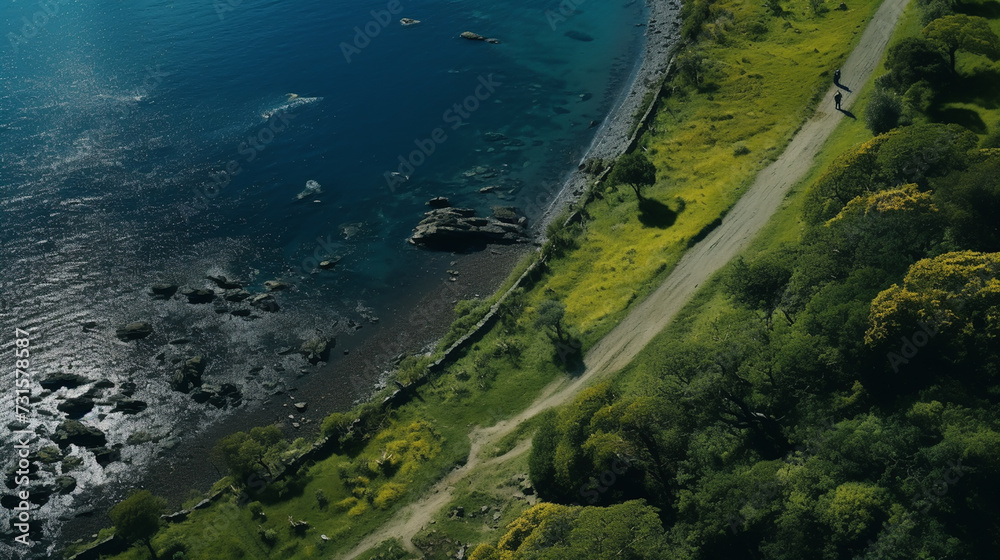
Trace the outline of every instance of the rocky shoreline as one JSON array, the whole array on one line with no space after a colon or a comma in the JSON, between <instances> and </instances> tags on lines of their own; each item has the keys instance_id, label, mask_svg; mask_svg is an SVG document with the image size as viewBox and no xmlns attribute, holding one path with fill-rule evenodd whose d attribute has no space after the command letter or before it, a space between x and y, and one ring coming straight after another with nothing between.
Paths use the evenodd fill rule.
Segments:
<instances>
[{"instance_id":1,"label":"rocky shoreline","mask_svg":"<svg viewBox=\"0 0 1000 560\"><path fill-rule=\"evenodd\" d=\"M680 40L681 6L680 0L647 0L648 17L642 59L635 71L630 85L622 93L615 107L601 125L580 163L580 167L569 173L561 188L534 225L535 235L539 238L543 237L547 225L566 208L579 200L592 177L583 167L584 162L591 159L616 159L628 149L632 140L630 136L636 115L643 107L643 101L649 92L659 87L668 71L675 46Z\"/></svg>"}]
</instances>

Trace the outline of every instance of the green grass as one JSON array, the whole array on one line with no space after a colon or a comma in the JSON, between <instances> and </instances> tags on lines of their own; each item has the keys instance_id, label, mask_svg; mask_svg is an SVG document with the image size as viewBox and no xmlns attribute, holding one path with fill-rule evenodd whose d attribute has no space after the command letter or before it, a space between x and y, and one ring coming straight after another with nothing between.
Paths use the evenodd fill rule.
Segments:
<instances>
[{"instance_id":1,"label":"green grass","mask_svg":"<svg viewBox=\"0 0 1000 560\"><path fill-rule=\"evenodd\" d=\"M640 300L678 262L692 237L726 212L745 191L758 171L776 158L813 109L832 79L832 70L841 65L879 2L856 4L847 12L831 11L819 17L813 16L807 2L789 2L784 17L769 17L761 4L746 2L719 2L713 27L715 39L704 39L698 50L710 59L700 91L674 86L639 145L658 167L658 182L645 194L677 212L676 221L668 228L648 227L641 222L638 200L627 190L598 189L605 197L587 205L588 222L580 241L581 248L553 265L544 287L565 300L569 320L578 326L587 345L597 340L619 321L632 303ZM754 41L744 36L750 25L761 25L768 30Z\"/></svg>"}]
</instances>

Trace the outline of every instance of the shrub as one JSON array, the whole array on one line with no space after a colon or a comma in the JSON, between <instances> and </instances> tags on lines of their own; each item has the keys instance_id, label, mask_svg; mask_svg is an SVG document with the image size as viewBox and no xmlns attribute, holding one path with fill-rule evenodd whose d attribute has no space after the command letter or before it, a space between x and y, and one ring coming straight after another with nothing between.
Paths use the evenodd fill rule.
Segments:
<instances>
[{"instance_id":1,"label":"shrub","mask_svg":"<svg viewBox=\"0 0 1000 560\"><path fill-rule=\"evenodd\" d=\"M379 491L372 504L379 509L387 509L402 497L405 492L406 488L403 484L395 483L386 483Z\"/></svg>"},{"instance_id":2,"label":"shrub","mask_svg":"<svg viewBox=\"0 0 1000 560\"><path fill-rule=\"evenodd\" d=\"M275 545L278 540L278 536L277 532L273 529L263 529L263 527L258 527L258 535L265 544L270 547Z\"/></svg>"},{"instance_id":3,"label":"shrub","mask_svg":"<svg viewBox=\"0 0 1000 560\"><path fill-rule=\"evenodd\" d=\"M315 496L320 509L325 509L329 504L329 499L325 494L322 489L317 489L315 492Z\"/></svg>"},{"instance_id":4,"label":"shrub","mask_svg":"<svg viewBox=\"0 0 1000 560\"><path fill-rule=\"evenodd\" d=\"M360 501L348 511L348 517L355 517L359 516L363 514L367 511L368 507L368 503L364 501Z\"/></svg>"},{"instance_id":5,"label":"shrub","mask_svg":"<svg viewBox=\"0 0 1000 560\"><path fill-rule=\"evenodd\" d=\"M733 154L737 157L744 155L750 154L750 149L741 143L734 144L734 149Z\"/></svg>"},{"instance_id":6,"label":"shrub","mask_svg":"<svg viewBox=\"0 0 1000 560\"><path fill-rule=\"evenodd\" d=\"M248 505L248 509L251 514L254 518L258 517L262 518L266 517L263 511L262 503L258 501L254 501Z\"/></svg>"},{"instance_id":7,"label":"shrub","mask_svg":"<svg viewBox=\"0 0 1000 560\"><path fill-rule=\"evenodd\" d=\"M338 510L342 511L346 511L351 509L358 504L358 498L351 496L340 501L333 505Z\"/></svg>"},{"instance_id":8,"label":"shrub","mask_svg":"<svg viewBox=\"0 0 1000 560\"><path fill-rule=\"evenodd\" d=\"M898 126L902 112L902 104L899 98L892 93L881 89L876 89L865 111L865 119L867 127L876 135L887 132Z\"/></svg>"}]
</instances>

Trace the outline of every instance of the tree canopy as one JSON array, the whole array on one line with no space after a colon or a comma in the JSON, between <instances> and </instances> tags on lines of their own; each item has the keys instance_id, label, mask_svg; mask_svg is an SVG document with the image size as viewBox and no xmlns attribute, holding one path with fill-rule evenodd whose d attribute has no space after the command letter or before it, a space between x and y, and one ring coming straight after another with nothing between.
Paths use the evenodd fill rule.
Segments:
<instances>
[{"instance_id":1,"label":"tree canopy","mask_svg":"<svg viewBox=\"0 0 1000 560\"><path fill-rule=\"evenodd\" d=\"M625 184L634 190L637 198L642 199L642 189L653 185L656 181L656 167L642 153L634 152L619 157L609 177L609 181L613 185Z\"/></svg>"},{"instance_id":2,"label":"tree canopy","mask_svg":"<svg viewBox=\"0 0 1000 560\"><path fill-rule=\"evenodd\" d=\"M151 538L159 529L160 519L167 502L162 498L154 495L147 490L141 490L134 493L111 509L108 514L114 524L117 535L129 542L141 541L145 544L154 559L157 557L151 543Z\"/></svg>"},{"instance_id":3,"label":"tree canopy","mask_svg":"<svg viewBox=\"0 0 1000 560\"><path fill-rule=\"evenodd\" d=\"M933 20L925 27L922 33L929 40L941 45L949 57L950 67L953 72L956 66L956 53L960 50L974 54L984 55L993 60L1000 58L1000 38L993 32L987 19L981 17L962 14L952 14Z\"/></svg>"}]
</instances>

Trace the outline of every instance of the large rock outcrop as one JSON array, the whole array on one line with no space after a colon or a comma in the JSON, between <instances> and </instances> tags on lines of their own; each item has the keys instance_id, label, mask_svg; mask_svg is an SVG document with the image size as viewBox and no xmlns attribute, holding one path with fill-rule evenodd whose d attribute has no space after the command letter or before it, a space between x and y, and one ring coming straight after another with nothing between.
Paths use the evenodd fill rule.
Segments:
<instances>
[{"instance_id":1,"label":"large rock outcrop","mask_svg":"<svg viewBox=\"0 0 1000 560\"><path fill-rule=\"evenodd\" d=\"M494 207L492 217L479 217L474 209L449 207L431 210L425 213L425 217L416 227L410 239L411 243L431 248L448 250L492 243L508 244L528 241L527 220L516 207Z\"/></svg>"}]
</instances>

